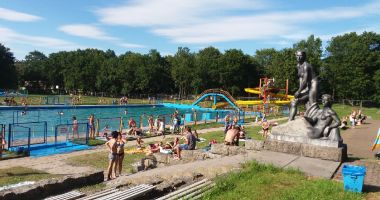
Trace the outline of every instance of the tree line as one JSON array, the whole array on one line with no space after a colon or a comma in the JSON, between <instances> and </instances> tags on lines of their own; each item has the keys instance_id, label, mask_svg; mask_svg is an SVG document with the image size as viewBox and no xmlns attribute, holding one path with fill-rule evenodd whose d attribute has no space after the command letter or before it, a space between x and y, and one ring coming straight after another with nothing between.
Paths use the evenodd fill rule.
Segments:
<instances>
[{"instance_id":1,"label":"tree line","mask_svg":"<svg viewBox=\"0 0 380 200\"><path fill-rule=\"evenodd\" d=\"M359 34L353 32L331 38L326 47L322 48L322 41L312 35L290 47L279 50L272 48L256 50L255 55L249 55L238 49L229 49L223 52L213 47L208 47L196 52L192 52L186 47L179 47L174 55L163 56L156 50L151 50L146 54L137 53L129 51L117 56L113 50L104 51L96 49L90 49L71 51L63 51L51 54L47 56L38 51L30 52L22 61L16 61L10 49L0 43L0 89L26 87L29 91L38 93L49 92L51 88L57 85L65 91L72 92L80 90L86 92L103 92L115 96L137 94L177 94L181 96L201 93L204 89L215 88L221 88L228 91L234 96L246 96L244 88L258 86L260 77L271 77L275 78L277 86L284 88L286 78L289 80L289 92L294 93L298 87L295 53L298 49L306 49L308 62L312 64L319 77L319 94L327 93L332 94L335 99L365 99L380 102L380 35L373 32L366 32Z\"/></svg>"}]
</instances>

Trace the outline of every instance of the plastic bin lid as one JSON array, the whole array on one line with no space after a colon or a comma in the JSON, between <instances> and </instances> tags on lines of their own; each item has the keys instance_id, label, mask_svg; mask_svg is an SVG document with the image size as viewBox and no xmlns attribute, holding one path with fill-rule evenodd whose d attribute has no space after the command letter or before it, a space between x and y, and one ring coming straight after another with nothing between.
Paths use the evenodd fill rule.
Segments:
<instances>
[{"instance_id":1,"label":"plastic bin lid","mask_svg":"<svg viewBox=\"0 0 380 200\"><path fill-rule=\"evenodd\" d=\"M349 165L347 164L343 166L342 170L342 174L345 175L365 175L366 173L366 168L365 166L361 166Z\"/></svg>"}]
</instances>

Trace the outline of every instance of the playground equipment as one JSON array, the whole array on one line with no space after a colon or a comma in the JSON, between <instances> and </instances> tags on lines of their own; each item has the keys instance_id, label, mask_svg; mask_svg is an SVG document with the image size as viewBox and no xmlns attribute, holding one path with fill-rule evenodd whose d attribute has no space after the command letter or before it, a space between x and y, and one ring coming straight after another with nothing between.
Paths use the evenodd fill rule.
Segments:
<instances>
[{"instance_id":1,"label":"playground equipment","mask_svg":"<svg viewBox=\"0 0 380 200\"><path fill-rule=\"evenodd\" d=\"M294 96L288 94L288 79L286 82L285 88L278 88L274 87L274 79L265 78L261 78L259 87L253 88L245 88L245 92L259 95L259 98L256 100L236 100L226 91L219 89L210 89L206 90L200 95L198 99L196 99L192 105L195 106L203 100L210 97L213 101L212 108L215 109L219 108L223 108L230 105L237 110L241 110L241 106L274 104L275 105L286 105L290 104L291 100L294 99ZM225 100L224 102L217 102L218 98L221 98Z\"/></svg>"},{"instance_id":2,"label":"playground equipment","mask_svg":"<svg viewBox=\"0 0 380 200\"><path fill-rule=\"evenodd\" d=\"M256 94L259 95L259 100L252 100L244 101L240 100L235 102L240 106L243 105L260 105L269 104L282 105L286 105L290 104L291 100L294 99L294 96L288 94L288 80L286 80L286 83L285 88L278 88L274 87L274 83L275 81L273 77L272 79L266 78L260 78L260 83L259 87L253 88L245 88L244 90L248 93Z\"/></svg>"}]
</instances>

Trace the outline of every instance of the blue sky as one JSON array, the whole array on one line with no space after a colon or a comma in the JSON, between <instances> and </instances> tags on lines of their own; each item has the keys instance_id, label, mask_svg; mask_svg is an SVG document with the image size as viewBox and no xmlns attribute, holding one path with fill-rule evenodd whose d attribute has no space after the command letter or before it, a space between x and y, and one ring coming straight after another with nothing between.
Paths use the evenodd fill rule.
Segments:
<instances>
[{"instance_id":1,"label":"blue sky","mask_svg":"<svg viewBox=\"0 0 380 200\"><path fill-rule=\"evenodd\" d=\"M334 36L354 31L358 33L365 31L380 32L380 1L376 0L323 0L319 1L305 0L293 0L289 1L279 0L112 0L0 0L0 43L11 49L17 59L22 60L30 51L37 50L47 55L54 52L90 48L95 48L104 50L111 49L120 54L130 51L143 53L147 53L151 49L156 49L164 55L174 54L179 46L185 46L196 52L205 47L213 46L222 50L234 48L241 49L246 53L253 55L257 49L270 48L283 49L313 34L323 40L324 44Z\"/></svg>"}]
</instances>

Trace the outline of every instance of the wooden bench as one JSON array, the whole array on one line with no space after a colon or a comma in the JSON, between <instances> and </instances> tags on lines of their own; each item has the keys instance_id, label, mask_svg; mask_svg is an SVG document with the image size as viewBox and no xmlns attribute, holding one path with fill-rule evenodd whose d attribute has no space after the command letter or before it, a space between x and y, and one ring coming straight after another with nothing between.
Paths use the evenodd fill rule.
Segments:
<instances>
[{"instance_id":1,"label":"wooden bench","mask_svg":"<svg viewBox=\"0 0 380 200\"><path fill-rule=\"evenodd\" d=\"M135 186L126 190L121 191L117 191L104 196L102 196L98 198L95 199L99 200L129 200L134 199L138 197L140 197L146 194L151 191L155 188L155 186L144 184L140 184L142 185Z\"/></svg>"},{"instance_id":2,"label":"wooden bench","mask_svg":"<svg viewBox=\"0 0 380 200\"><path fill-rule=\"evenodd\" d=\"M168 194L164 196L157 199L155 200L166 200L185 199L197 199L201 197L204 193L212 188L212 187L216 185L210 181L206 179L204 179L200 181L192 184L181 189Z\"/></svg>"},{"instance_id":3,"label":"wooden bench","mask_svg":"<svg viewBox=\"0 0 380 200\"><path fill-rule=\"evenodd\" d=\"M74 200L79 198L85 196L85 194L81 192L74 190L75 191L68 192L60 195L54 196L47 198L44 199L46 200Z\"/></svg>"},{"instance_id":4,"label":"wooden bench","mask_svg":"<svg viewBox=\"0 0 380 200\"><path fill-rule=\"evenodd\" d=\"M77 200L94 200L102 197L105 196L118 192L120 190L113 188L105 190L104 190L91 195L86 196L79 199Z\"/></svg>"}]
</instances>

